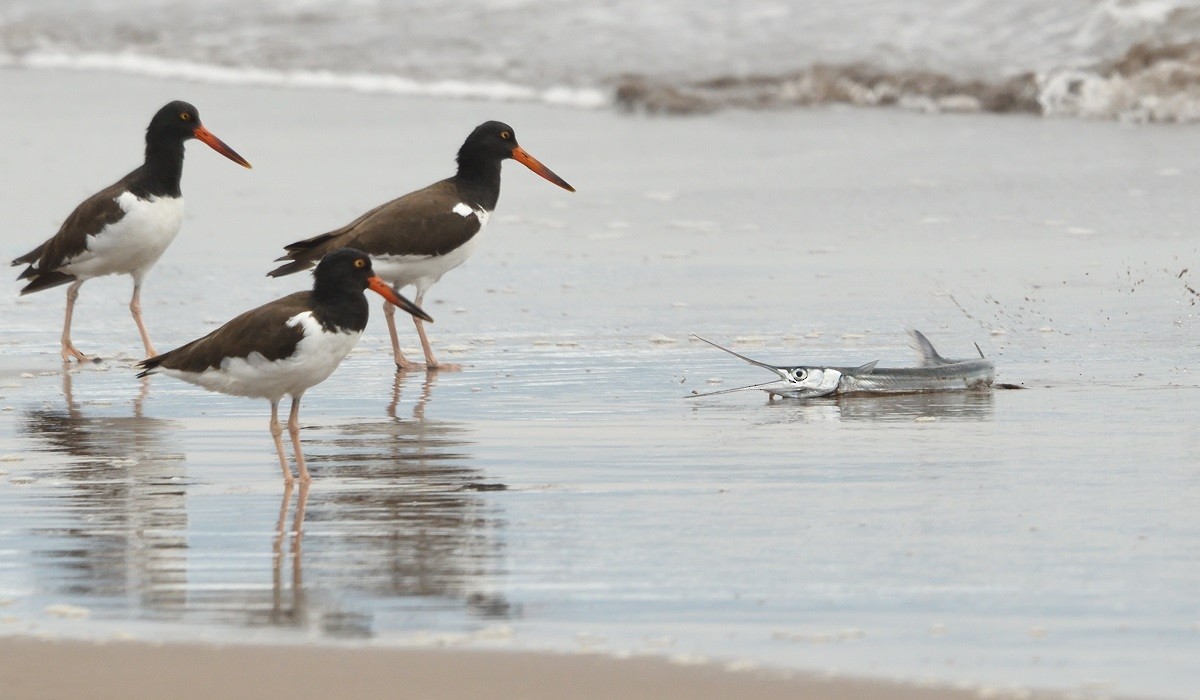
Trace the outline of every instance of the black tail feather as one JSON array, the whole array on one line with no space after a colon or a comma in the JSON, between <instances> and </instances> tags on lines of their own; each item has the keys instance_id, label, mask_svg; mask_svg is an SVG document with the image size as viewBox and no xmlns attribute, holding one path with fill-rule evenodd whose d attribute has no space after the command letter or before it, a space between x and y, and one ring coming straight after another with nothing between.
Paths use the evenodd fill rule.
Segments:
<instances>
[{"instance_id":1,"label":"black tail feather","mask_svg":"<svg viewBox=\"0 0 1200 700\"><path fill-rule=\"evenodd\" d=\"M21 296L77 281L77 276L57 271L42 272L35 269L31 266L20 275L18 279L32 278L30 282L20 291Z\"/></svg>"},{"instance_id":2,"label":"black tail feather","mask_svg":"<svg viewBox=\"0 0 1200 700\"><path fill-rule=\"evenodd\" d=\"M29 265L31 266L39 260L47 243L43 243L28 253L16 258L11 261L11 266Z\"/></svg>"},{"instance_id":3,"label":"black tail feather","mask_svg":"<svg viewBox=\"0 0 1200 700\"><path fill-rule=\"evenodd\" d=\"M144 370L136 375L137 378L143 378L154 373L157 369L165 360L168 353L164 353L141 361L137 363L137 367Z\"/></svg>"},{"instance_id":4,"label":"black tail feather","mask_svg":"<svg viewBox=\"0 0 1200 700\"><path fill-rule=\"evenodd\" d=\"M286 254L275 260L276 262L285 261L289 262L267 273L268 277L279 277L310 269L317 263L326 251L324 249L330 241L340 234L336 232L330 232L292 243L285 246Z\"/></svg>"},{"instance_id":5,"label":"black tail feather","mask_svg":"<svg viewBox=\"0 0 1200 700\"><path fill-rule=\"evenodd\" d=\"M326 243L333 238L341 234L341 230L322 234L286 245L283 248L291 253L302 253L310 251ZM286 257L296 257L294 255Z\"/></svg>"},{"instance_id":6,"label":"black tail feather","mask_svg":"<svg viewBox=\"0 0 1200 700\"><path fill-rule=\"evenodd\" d=\"M279 267L267 273L268 277L278 277L288 275L306 270L312 268L315 262L307 260L293 260L293 261Z\"/></svg>"}]
</instances>

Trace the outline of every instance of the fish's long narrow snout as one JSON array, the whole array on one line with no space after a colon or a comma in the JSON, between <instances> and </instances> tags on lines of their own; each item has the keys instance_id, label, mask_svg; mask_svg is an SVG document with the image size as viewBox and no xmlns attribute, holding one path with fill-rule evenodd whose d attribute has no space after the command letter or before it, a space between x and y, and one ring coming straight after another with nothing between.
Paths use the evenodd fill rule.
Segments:
<instances>
[{"instance_id":1,"label":"fish's long narrow snout","mask_svg":"<svg viewBox=\"0 0 1200 700\"><path fill-rule=\"evenodd\" d=\"M695 398L713 396L738 392L748 390L757 389L771 392L776 389L782 391L795 386L783 380L774 381L708 392L693 392L683 398Z\"/></svg>"},{"instance_id":2,"label":"fish's long narrow snout","mask_svg":"<svg viewBox=\"0 0 1200 700\"><path fill-rule=\"evenodd\" d=\"M202 125L197 125L192 133L197 139L208 145L214 150L240 165L246 168L252 168L251 164L225 143Z\"/></svg>"},{"instance_id":3,"label":"fish's long narrow snout","mask_svg":"<svg viewBox=\"0 0 1200 700\"><path fill-rule=\"evenodd\" d=\"M377 276L373 276L367 279L368 288L381 296L395 306L421 320L432 323L433 319L417 305L393 290L391 286Z\"/></svg>"},{"instance_id":4,"label":"fish's long narrow snout","mask_svg":"<svg viewBox=\"0 0 1200 700\"><path fill-rule=\"evenodd\" d=\"M788 380L788 374L786 370L782 368L758 361L740 354L693 333L693 337L751 364L771 371L779 375L782 380Z\"/></svg>"}]
</instances>

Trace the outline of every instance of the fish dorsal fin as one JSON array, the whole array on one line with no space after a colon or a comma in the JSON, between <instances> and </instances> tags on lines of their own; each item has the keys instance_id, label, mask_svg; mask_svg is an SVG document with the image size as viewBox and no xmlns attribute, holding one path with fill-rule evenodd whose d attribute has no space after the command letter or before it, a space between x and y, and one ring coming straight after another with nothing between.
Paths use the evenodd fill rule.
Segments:
<instances>
[{"instance_id":1,"label":"fish dorsal fin","mask_svg":"<svg viewBox=\"0 0 1200 700\"><path fill-rule=\"evenodd\" d=\"M860 366L851 371L850 374L860 377L868 376L873 373L880 360L876 360Z\"/></svg>"},{"instance_id":2,"label":"fish dorsal fin","mask_svg":"<svg viewBox=\"0 0 1200 700\"><path fill-rule=\"evenodd\" d=\"M944 365L952 363L939 355L928 339L919 331L911 328L908 332L911 340L911 344L918 356L918 366L925 367Z\"/></svg>"},{"instance_id":3,"label":"fish dorsal fin","mask_svg":"<svg viewBox=\"0 0 1200 700\"><path fill-rule=\"evenodd\" d=\"M756 366L764 368L776 373L782 378L788 377L786 371L776 366L771 365L753 359L740 354L695 334L692 334L693 337L736 357Z\"/></svg>"}]
</instances>

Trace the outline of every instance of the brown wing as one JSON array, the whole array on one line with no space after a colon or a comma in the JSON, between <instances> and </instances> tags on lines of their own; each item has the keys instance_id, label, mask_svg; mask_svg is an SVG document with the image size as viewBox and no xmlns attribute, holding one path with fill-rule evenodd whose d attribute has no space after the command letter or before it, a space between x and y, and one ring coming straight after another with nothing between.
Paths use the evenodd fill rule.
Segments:
<instances>
[{"instance_id":1,"label":"brown wing","mask_svg":"<svg viewBox=\"0 0 1200 700\"><path fill-rule=\"evenodd\" d=\"M241 314L205 336L175 349L140 362L138 366L144 369L138 376L145 376L158 367L198 373L210 368L218 368L226 358L245 358L256 351L269 360L277 360L291 355L305 333L300 325L288 326L286 321L296 315L311 310L311 291L302 291L281 298Z\"/></svg>"},{"instance_id":2,"label":"brown wing","mask_svg":"<svg viewBox=\"0 0 1200 700\"><path fill-rule=\"evenodd\" d=\"M452 210L465 201L453 179L447 179L423 189L403 196L374 209L342 228L286 246L287 254L278 259L292 261L270 272L268 276L280 276L306 269L320 260L325 254L346 246L359 249L371 255L397 255L430 256L444 254L466 243L480 230L481 224L475 214L462 215Z\"/></svg>"},{"instance_id":3,"label":"brown wing","mask_svg":"<svg viewBox=\"0 0 1200 700\"><path fill-rule=\"evenodd\" d=\"M86 199L69 215L55 235L28 253L13 260L12 266L27 264L27 268L19 274L18 279L31 279L30 283L22 290L22 294L37 291L72 281L75 277L58 271L58 267L87 250L87 237L97 234L107 226L121 219L125 214L115 199L126 189L126 177Z\"/></svg>"}]
</instances>

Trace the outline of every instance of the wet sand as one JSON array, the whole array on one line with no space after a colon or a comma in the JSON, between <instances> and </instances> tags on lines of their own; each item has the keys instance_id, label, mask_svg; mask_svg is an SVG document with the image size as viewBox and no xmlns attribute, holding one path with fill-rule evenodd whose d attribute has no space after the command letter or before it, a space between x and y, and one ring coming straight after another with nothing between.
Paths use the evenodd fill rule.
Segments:
<instances>
[{"instance_id":1,"label":"wet sand","mask_svg":"<svg viewBox=\"0 0 1200 700\"><path fill-rule=\"evenodd\" d=\"M857 679L792 677L792 674L728 670L710 665L680 665L652 658L618 660L601 655L569 655L492 652L241 646L66 642L0 640L0 685L7 697L34 700L79 697L131 700L273 697L314 698L336 697L373 698L411 697L445 699L465 698L590 699L724 698L855 700L950 700L979 698L976 692L924 686L903 686Z\"/></svg>"},{"instance_id":2,"label":"wet sand","mask_svg":"<svg viewBox=\"0 0 1200 700\"><path fill-rule=\"evenodd\" d=\"M266 427L266 403L209 394L178 382L132 380L138 336L127 314L128 278L94 280L82 288L75 341L107 362L62 373L57 356L62 293L0 297L0 633L37 668L62 668L31 636L135 641L100 647L108 655L167 641L259 644L264 657L287 658L281 643L321 657L341 643L422 666L426 647L448 647L446 664L470 664L483 649L518 655L518 668L596 663L687 684L725 667L787 670L801 679L863 676L903 682L879 687L887 697L925 679L993 696L1044 688L1081 695L1188 697L1199 684L1200 612L1195 603L1197 516L1197 274L1196 130L1012 117L841 110L720 114L688 119L648 119L536 106L182 84L80 73L0 71L9 143L0 153L5 182L3 254L20 255L52 232L73 204L136 165L145 119L169 98L195 101L208 127L256 165L246 172L194 143L187 148L185 229L147 280L142 302L153 339L163 349L196 337L236 313L307 284L307 278L263 278L283 244L339 226L373 205L450 173L453 153L472 126L491 117L512 123L523 146L579 189L573 196L508 163L500 204L477 255L429 293L435 348L464 372L395 374L379 317L339 372L304 398L304 443L315 479L300 519L298 494L282 492ZM764 361L907 364L905 327L920 328L945 356L969 356L978 341L1002 380L1029 388L988 394L770 404L756 392L685 401L686 394L771 378L687 337L694 331ZM241 658L241 650L206 648L217 666ZM673 658L677 663L611 661L595 655Z\"/></svg>"}]
</instances>

